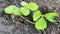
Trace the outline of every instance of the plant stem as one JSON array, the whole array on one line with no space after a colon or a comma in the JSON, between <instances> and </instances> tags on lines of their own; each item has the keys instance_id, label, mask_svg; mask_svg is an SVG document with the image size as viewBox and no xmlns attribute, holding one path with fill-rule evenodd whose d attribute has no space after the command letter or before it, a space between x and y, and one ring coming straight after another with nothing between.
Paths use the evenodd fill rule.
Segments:
<instances>
[{"instance_id":1,"label":"plant stem","mask_svg":"<svg viewBox=\"0 0 60 34\"><path fill-rule=\"evenodd\" d=\"M13 21L14 22L15 22L14 18L16 17L12 14L11 17Z\"/></svg>"},{"instance_id":2,"label":"plant stem","mask_svg":"<svg viewBox=\"0 0 60 34\"><path fill-rule=\"evenodd\" d=\"M42 15L42 17L45 17L45 15Z\"/></svg>"},{"instance_id":3,"label":"plant stem","mask_svg":"<svg viewBox=\"0 0 60 34\"><path fill-rule=\"evenodd\" d=\"M24 19L28 22L34 24L35 24L35 23L28 20L22 16L19 16Z\"/></svg>"}]
</instances>

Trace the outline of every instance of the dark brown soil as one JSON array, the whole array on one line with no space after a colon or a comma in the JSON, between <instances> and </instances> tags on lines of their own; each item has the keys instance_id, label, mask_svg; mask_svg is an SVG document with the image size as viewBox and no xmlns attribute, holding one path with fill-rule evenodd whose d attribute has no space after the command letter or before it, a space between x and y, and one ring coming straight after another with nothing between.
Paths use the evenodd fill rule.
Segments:
<instances>
[{"instance_id":1,"label":"dark brown soil","mask_svg":"<svg viewBox=\"0 0 60 34\"><path fill-rule=\"evenodd\" d=\"M60 18L60 13L59 15L60 11L60 0L0 0L0 34L60 34L60 19L59 16ZM55 19L59 22L55 23L46 22L48 23L48 27L44 30L43 31L39 31L35 29L34 25L31 24L27 22L23 19L19 17L16 16L14 20L16 21L14 22L12 21L11 16L12 15L5 14L4 11L5 7L11 5L15 5L19 7L22 5L18 4L22 1L24 1L28 2L32 1L36 2L39 6L39 10L41 10L43 14L44 13L54 10L52 11L56 11L58 13L59 17L58 17ZM30 16L32 15L29 15L29 16L25 18L30 19L28 20L32 21L32 18Z\"/></svg>"}]
</instances>

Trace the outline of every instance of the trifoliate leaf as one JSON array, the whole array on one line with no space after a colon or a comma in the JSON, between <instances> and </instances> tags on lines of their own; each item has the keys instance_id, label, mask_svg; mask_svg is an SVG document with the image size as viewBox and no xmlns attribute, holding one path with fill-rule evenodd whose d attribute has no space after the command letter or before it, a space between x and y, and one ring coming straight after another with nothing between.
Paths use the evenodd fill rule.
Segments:
<instances>
[{"instance_id":1,"label":"trifoliate leaf","mask_svg":"<svg viewBox=\"0 0 60 34\"><path fill-rule=\"evenodd\" d=\"M42 15L40 11L38 10L34 12L33 17L34 22L35 21L41 17Z\"/></svg>"},{"instance_id":2,"label":"trifoliate leaf","mask_svg":"<svg viewBox=\"0 0 60 34\"><path fill-rule=\"evenodd\" d=\"M34 2L29 2L28 7L29 9L33 10L33 11L38 9L38 5Z\"/></svg>"},{"instance_id":3,"label":"trifoliate leaf","mask_svg":"<svg viewBox=\"0 0 60 34\"><path fill-rule=\"evenodd\" d=\"M24 7L21 7L20 10L23 15L26 16L30 14L30 10Z\"/></svg>"},{"instance_id":4,"label":"trifoliate leaf","mask_svg":"<svg viewBox=\"0 0 60 34\"><path fill-rule=\"evenodd\" d=\"M39 19L35 24L35 28L38 30L42 30L46 29L47 25L47 24L44 18L43 17Z\"/></svg>"},{"instance_id":5,"label":"trifoliate leaf","mask_svg":"<svg viewBox=\"0 0 60 34\"><path fill-rule=\"evenodd\" d=\"M51 13L49 13L45 14L45 18L51 22L56 22L56 20L54 20L54 17L57 16L57 13L53 12Z\"/></svg>"},{"instance_id":6,"label":"trifoliate leaf","mask_svg":"<svg viewBox=\"0 0 60 34\"><path fill-rule=\"evenodd\" d=\"M20 9L18 8L16 8L14 12L13 11L14 15L18 15L16 16L21 15Z\"/></svg>"},{"instance_id":7,"label":"trifoliate leaf","mask_svg":"<svg viewBox=\"0 0 60 34\"><path fill-rule=\"evenodd\" d=\"M5 13L9 14L13 13L13 10L14 12L17 7L15 5L11 5L5 8Z\"/></svg>"},{"instance_id":8,"label":"trifoliate leaf","mask_svg":"<svg viewBox=\"0 0 60 34\"><path fill-rule=\"evenodd\" d=\"M21 4L23 6L27 6L29 4L26 2L22 1Z\"/></svg>"}]
</instances>

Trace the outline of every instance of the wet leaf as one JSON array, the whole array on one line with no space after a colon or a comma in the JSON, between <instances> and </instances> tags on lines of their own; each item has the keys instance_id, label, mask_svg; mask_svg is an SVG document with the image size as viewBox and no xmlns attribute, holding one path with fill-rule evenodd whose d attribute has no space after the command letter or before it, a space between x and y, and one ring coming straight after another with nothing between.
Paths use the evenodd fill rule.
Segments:
<instances>
[{"instance_id":1,"label":"wet leaf","mask_svg":"<svg viewBox=\"0 0 60 34\"><path fill-rule=\"evenodd\" d=\"M35 24L35 28L38 30L42 30L46 29L47 25L47 24L44 18L43 17L39 19Z\"/></svg>"},{"instance_id":2,"label":"wet leaf","mask_svg":"<svg viewBox=\"0 0 60 34\"><path fill-rule=\"evenodd\" d=\"M40 11L38 10L34 12L33 17L34 22L35 21L41 17L42 15Z\"/></svg>"}]
</instances>

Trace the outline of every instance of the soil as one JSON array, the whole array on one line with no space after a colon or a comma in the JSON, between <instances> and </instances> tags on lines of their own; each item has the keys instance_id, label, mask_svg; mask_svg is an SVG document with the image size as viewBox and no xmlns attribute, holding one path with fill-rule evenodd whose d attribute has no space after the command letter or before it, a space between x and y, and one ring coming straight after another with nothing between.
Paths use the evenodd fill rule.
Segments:
<instances>
[{"instance_id":1,"label":"soil","mask_svg":"<svg viewBox=\"0 0 60 34\"><path fill-rule=\"evenodd\" d=\"M59 12L60 14L60 0L0 0L0 34L60 34L60 17L59 19L60 15ZM10 5L15 5L19 7L21 6L20 3L21 1L30 2L31 1L36 2L39 6L39 10L41 10L43 14L44 14L50 11L54 11L58 13L59 17L56 17L56 20L59 22L53 23L47 22L48 24L47 23L48 27L44 30L40 31L35 29L34 25L27 22L23 19L19 17L15 16L15 17L14 21L15 19L14 23L11 17L12 16L5 13L4 12L5 7L6 7ZM30 15L25 18L28 19L31 21L32 21L31 15Z\"/></svg>"}]
</instances>

